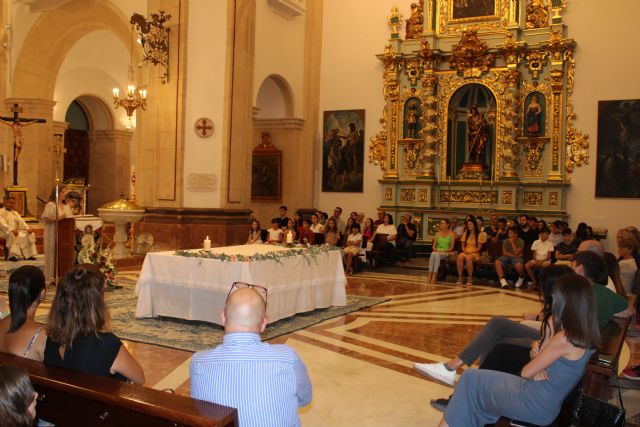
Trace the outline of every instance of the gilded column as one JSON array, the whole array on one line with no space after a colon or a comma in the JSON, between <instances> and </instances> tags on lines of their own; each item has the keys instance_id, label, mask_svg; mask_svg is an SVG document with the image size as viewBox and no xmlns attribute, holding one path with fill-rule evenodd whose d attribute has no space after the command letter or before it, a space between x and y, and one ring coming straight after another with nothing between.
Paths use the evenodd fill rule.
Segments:
<instances>
[{"instance_id":1,"label":"gilded column","mask_svg":"<svg viewBox=\"0 0 640 427\"><path fill-rule=\"evenodd\" d=\"M550 168L550 172L548 176L548 180L553 181L562 181L562 175L560 169L560 157L561 121L562 116L561 111L563 103L563 97L562 93L563 85L563 72L559 69L555 69L551 71L551 80L552 96L551 103L552 107L551 124L552 134L551 132Z\"/></svg>"},{"instance_id":2,"label":"gilded column","mask_svg":"<svg viewBox=\"0 0 640 427\"><path fill-rule=\"evenodd\" d=\"M505 92L503 98L502 119L500 127L502 132L502 140L497 151L496 162L496 174L498 176L500 160L502 160L502 174L499 176L503 179L518 179L516 168L519 162L520 151L516 139L518 132L519 115L517 97L517 84L519 77L519 73L516 69L505 72L504 77L506 84Z\"/></svg>"},{"instance_id":3,"label":"gilded column","mask_svg":"<svg viewBox=\"0 0 640 427\"><path fill-rule=\"evenodd\" d=\"M437 101L436 94L437 77L432 74L424 76L423 81L423 85L424 89L422 102L423 106L422 128L423 142L420 148L420 162L422 166L422 172L420 176L430 178L435 177L435 162L437 153L436 146L436 138L435 133L437 128L436 119L437 121L436 108Z\"/></svg>"}]
</instances>

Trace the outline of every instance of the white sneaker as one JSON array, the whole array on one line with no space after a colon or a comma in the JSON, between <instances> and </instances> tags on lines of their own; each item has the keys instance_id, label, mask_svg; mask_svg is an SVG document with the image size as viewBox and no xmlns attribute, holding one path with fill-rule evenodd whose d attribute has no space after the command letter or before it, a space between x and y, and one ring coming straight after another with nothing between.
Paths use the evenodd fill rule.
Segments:
<instances>
[{"instance_id":1,"label":"white sneaker","mask_svg":"<svg viewBox=\"0 0 640 427\"><path fill-rule=\"evenodd\" d=\"M500 280L500 284L502 288L504 288L508 287L508 283L505 278L501 278Z\"/></svg>"},{"instance_id":2,"label":"white sneaker","mask_svg":"<svg viewBox=\"0 0 640 427\"><path fill-rule=\"evenodd\" d=\"M440 381L450 386L454 384L456 375L456 371L449 371L445 366L443 362L439 363L414 363L414 369L415 369L422 374Z\"/></svg>"},{"instance_id":3,"label":"white sneaker","mask_svg":"<svg viewBox=\"0 0 640 427\"><path fill-rule=\"evenodd\" d=\"M524 277L519 277L515 284L516 289L517 288L523 287L522 286L524 282Z\"/></svg>"}]
</instances>

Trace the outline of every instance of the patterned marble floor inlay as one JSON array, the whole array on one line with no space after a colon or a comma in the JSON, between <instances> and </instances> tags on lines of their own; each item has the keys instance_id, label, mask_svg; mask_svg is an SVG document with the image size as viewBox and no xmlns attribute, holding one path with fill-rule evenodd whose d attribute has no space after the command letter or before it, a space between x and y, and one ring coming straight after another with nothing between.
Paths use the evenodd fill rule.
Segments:
<instances>
[{"instance_id":1,"label":"patterned marble floor inlay","mask_svg":"<svg viewBox=\"0 0 640 427\"><path fill-rule=\"evenodd\" d=\"M457 354L474 335L492 316L499 315L518 321L523 313L540 310L539 298L536 292L477 285L469 287L454 286L448 283L426 284L426 273L412 271L407 274L394 274L387 272L367 272L348 277L347 293L353 295L384 297L390 300L373 307L332 319L268 341L272 343L285 343L295 349L306 363L314 388L313 403L299 411L304 426L417 426L436 426L442 414L429 406L429 400L450 395L452 389L422 376L413 370L413 363L444 361ZM147 379L146 386L158 389L173 389L178 394L189 395L189 364L192 353L153 345L124 341L127 347L143 367ZM636 415L640 410L639 394L636 390L623 393L629 416ZM630 359L634 364L640 362L640 338L629 338L625 364ZM136 280L138 271L124 271L129 280ZM45 314L51 305L47 300L37 314Z\"/></svg>"}]
</instances>

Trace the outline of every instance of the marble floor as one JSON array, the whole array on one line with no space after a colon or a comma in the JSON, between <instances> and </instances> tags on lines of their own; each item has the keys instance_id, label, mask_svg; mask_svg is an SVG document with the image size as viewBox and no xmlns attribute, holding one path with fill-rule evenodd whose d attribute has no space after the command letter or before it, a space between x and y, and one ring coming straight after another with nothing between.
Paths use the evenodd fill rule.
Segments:
<instances>
[{"instance_id":1,"label":"marble floor","mask_svg":"<svg viewBox=\"0 0 640 427\"><path fill-rule=\"evenodd\" d=\"M359 273L348 278L347 294L388 297L388 301L373 307L328 321L275 339L269 342L288 344L298 352L307 365L314 389L312 404L299 410L303 426L435 426L442 415L428 405L430 399L449 396L451 388L417 374L412 367L414 362L443 361L457 354L490 317L500 314L518 320L522 313L539 309L538 295L533 291L503 290L493 286L475 285L471 287L455 286L449 283L426 284L424 271L408 269ZM179 394L189 395L189 365L191 353L148 344L125 342L127 347L144 368L148 386L157 389L173 389ZM625 365L640 363L640 338L629 338L623 357ZM628 390L623 395L629 417L640 413L640 392Z\"/></svg>"}]
</instances>

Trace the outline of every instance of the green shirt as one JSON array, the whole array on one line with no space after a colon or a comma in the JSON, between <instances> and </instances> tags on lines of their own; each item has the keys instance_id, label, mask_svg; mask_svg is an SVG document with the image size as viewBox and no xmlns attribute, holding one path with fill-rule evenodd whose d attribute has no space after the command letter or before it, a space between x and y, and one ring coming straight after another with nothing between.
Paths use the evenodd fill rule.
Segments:
<instances>
[{"instance_id":1,"label":"green shirt","mask_svg":"<svg viewBox=\"0 0 640 427\"><path fill-rule=\"evenodd\" d=\"M606 325L614 316L614 314L624 311L628 306L627 300L604 286L594 283L593 286L597 309L598 320L601 332Z\"/></svg>"},{"instance_id":2,"label":"green shirt","mask_svg":"<svg viewBox=\"0 0 640 427\"><path fill-rule=\"evenodd\" d=\"M516 249L520 249L524 248L524 242L521 238L517 238L515 242L515 248L514 248L510 239L505 240L503 243L503 253L508 252L515 255ZM521 251L518 257L522 257L523 253Z\"/></svg>"}]
</instances>

